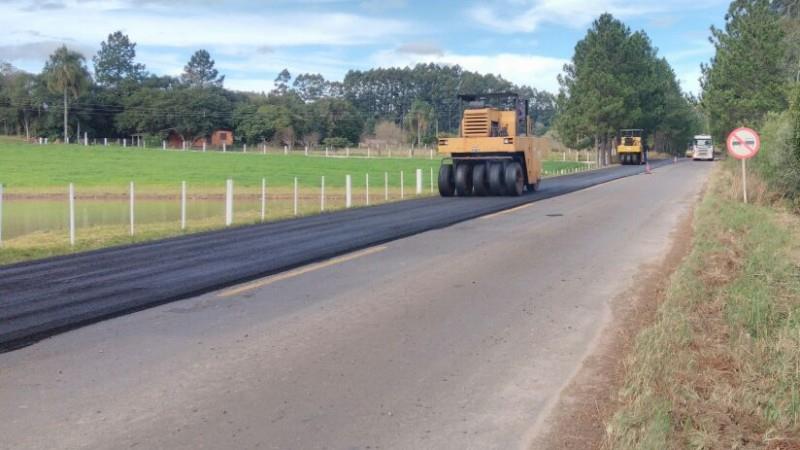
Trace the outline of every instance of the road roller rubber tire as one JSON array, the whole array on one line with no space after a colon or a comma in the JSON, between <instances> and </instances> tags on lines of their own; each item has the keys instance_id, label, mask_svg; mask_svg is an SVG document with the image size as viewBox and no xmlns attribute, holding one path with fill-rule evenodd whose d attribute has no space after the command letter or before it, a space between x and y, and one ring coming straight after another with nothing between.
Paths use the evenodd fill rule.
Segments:
<instances>
[{"instance_id":1,"label":"road roller rubber tire","mask_svg":"<svg viewBox=\"0 0 800 450\"><path fill-rule=\"evenodd\" d=\"M503 170L504 166L503 163L497 162L488 163L488 169L487 178L490 196L499 196L504 195L505 187Z\"/></svg>"},{"instance_id":2,"label":"road roller rubber tire","mask_svg":"<svg viewBox=\"0 0 800 450\"><path fill-rule=\"evenodd\" d=\"M507 195L514 196L521 196L524 190L524 178L521 165L517 162L512 162L507 165L504 172L505 186L505 191Z\"/></svg>"},{"instance_id":3,"label":"road roller rubber tire","mask_svg":"<svg viewBox=\"0 0 800 450\"><path fill-rule=\"evenodd\" d=\"M453 197L455 190L453 166L449 164L444 164L440 166L438 178L438 186L439 192L442 197Z\"/></svg>"},{"instance_id":4,"label":"road roller rubber tire","mask_svg":"<svg viewBox=\"0 0 800 450\"><path fill-rule=\"evenodd\" d=\"M483 163L480 163L475 165L472 169L472 179L473 191L476 196L484 196L488 195L489 191L488 180L487 174L488 170L487 164Z\"/></svg>"},{"instance_id":5,"label":"road roller rubber tire","mask_svg":"<svg viewBox=\"0 0 800 450\"><path fill-rule=\"evenodd\" d=\"M455 190L457 195L463 197L472 195L472 173L471 166L466 163L461 163L456 165L455 172Z\"/></svg>"}]
</instances>

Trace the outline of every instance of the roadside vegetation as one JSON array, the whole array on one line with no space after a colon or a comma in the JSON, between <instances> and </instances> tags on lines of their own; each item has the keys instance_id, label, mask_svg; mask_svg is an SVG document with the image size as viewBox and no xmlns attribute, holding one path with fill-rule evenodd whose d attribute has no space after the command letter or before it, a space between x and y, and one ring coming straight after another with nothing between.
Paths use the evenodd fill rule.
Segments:
<instances>
[{"instance_id":1,"label":"roadside vegetation","mask_svg":"<svg viewBox=\"0 0 800 450\"><path fill-rule=\"evenodd\" d=\"M737 0L731 3L724 29L711 29L717 55L703 69L703 96L700 102L712 133L719 143L736 126L750 126L762 134L761 152L748 163L748 194L751 204L743 204L739 161L727 159L716 167L704 198L695 213L692 249L678 270L673 274L654 323L639 332L632 351L624 363L624 381L616 400L620 406L607 425L606 448L800 449L800 217L798 213L800 186L800 66L797 51L800 46L800 5L795 1Z\"/></svg>"},{"instance_id":2,"label":"roadside vegetation","mask_svg":"<svg viewBox=\"0 0 800 450\"><path fill-rule=\"evenodd\" d=\"M673 275L654 324L646 328L637 336L632 354L625 360L625 381L619 393L620 408L609 423L607 447L616 449L639 448L796 448L800 443L800 269L800 218L768 204L746 205L741 202L741 186L735 182L738 166L729 160L716 170L704 199L696 211L692 251Z\"/></svg>"}]
</instances>

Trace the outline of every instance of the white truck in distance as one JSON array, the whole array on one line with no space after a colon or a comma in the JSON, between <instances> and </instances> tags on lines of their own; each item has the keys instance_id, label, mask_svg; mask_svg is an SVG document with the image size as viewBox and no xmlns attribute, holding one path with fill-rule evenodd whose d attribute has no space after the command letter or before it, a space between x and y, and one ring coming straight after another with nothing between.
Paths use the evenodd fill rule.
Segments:
<instances>
[{"instance_id":1,"label":"white truck in distance","mask_svg":"<svg viewBox=\"0 0 800 450\"><path fill-rule=\"evenodd\" d=\"M693 160L705 160L714 161L714 152L712 136L708 135L696 135L693 140L693 144L692 148L693 152Z\"/></svg>"}]
</instances>

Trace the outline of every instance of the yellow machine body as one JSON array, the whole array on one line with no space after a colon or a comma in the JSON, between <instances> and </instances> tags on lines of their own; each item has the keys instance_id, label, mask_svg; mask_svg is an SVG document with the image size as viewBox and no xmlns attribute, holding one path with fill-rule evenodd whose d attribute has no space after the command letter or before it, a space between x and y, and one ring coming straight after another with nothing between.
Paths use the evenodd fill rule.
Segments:
<instances>
[{"instance_id":1,"label":"yellow machine body","mask_svg":"<svg viewBox=\"0 0 800 450\"><path fill-rule=\"evenodd\" d=\"M624 165L633 164L641 164L646 162L647 150L644 139L644 130L640 129L629 129L620 131L620 139L616 149L620 163Z\"/></svg>"},{"instance_id":2,"label":"yellow machine body","mask_svg":"<svg viewBox=\"0 0 800 450\"><path fill-rule=\"evenodd\" d=\"M472 158L479 160L483 158L510 156L524 160L524 166L526 174L526 184L537 184L541 178L541 160L540 155L534 145L534 139L532 135L532 124L529 118L520 123L517 111L509 111L492 108L466 109L461 122L459 137L443 138L438 139L438 153L458 158L462 160Z\"/></svg>"}]
</instances>

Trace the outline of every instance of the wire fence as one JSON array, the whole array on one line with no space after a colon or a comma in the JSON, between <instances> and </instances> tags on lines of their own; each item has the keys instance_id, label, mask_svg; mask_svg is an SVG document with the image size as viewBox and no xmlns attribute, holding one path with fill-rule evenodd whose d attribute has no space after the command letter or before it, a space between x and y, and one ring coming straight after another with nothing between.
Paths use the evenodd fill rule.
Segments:
<instances>
[{"instance_id":1,"label":"wire fence","mask_svg":"<svg viewBox=\"0 0 800 450\"><path fill-rule=\"evenodd\" d=\"M372 205L438 194L437 172L431 167L411 171L362 173L342 176L293 177L290 184L271 185L268 178L261 178L260 183L238 183L233 178L218 186L192 186L185 181L176 182L173 187L139 185L133 180L125 188L107 189L100 195L92 189L82 194L80 185L69 183L60 195L48 194L43 198L33 198L27 193L17 193L0 185L0 245L31 235L28 244L36 245L38 236L43 244L51 244L54 239L74 245L80 240L90 240L98 234L126 234L133 238L142 231L156 230L186 232L257 223Z\"/></svg>"}]
</instances>

